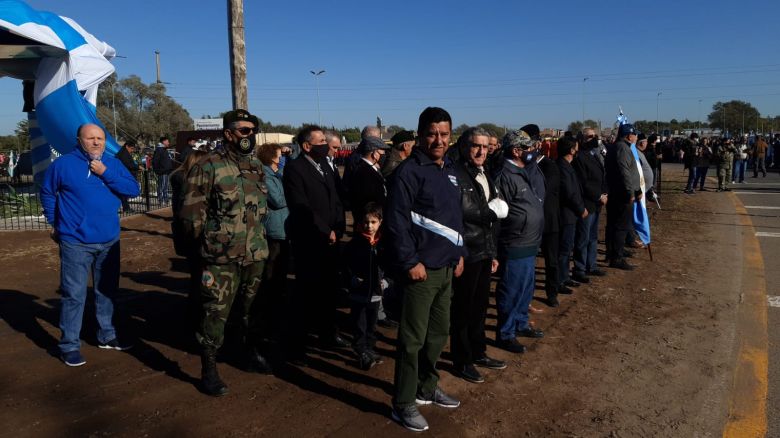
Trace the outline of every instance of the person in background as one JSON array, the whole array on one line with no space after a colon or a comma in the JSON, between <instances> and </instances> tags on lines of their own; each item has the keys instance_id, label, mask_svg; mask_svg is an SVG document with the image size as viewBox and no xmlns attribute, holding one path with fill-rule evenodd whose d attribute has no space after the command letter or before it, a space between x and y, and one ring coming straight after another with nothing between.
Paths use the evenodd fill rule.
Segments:
<instances>
[{"instance_id":1,"label":"person in background","mask_svg":"<svg viewBox=\"0 0 780 438\"><path fill-rule=\"evenodd\" d=\"M115 156L127 169L137 182L137 175L139 167L133 156L137 150L135 141L129 139L120 149ZM124 213L136 213L130 206L128 197L121 197L122 209Z\"/></svg>"},{"instance_id":2,"label":"person in background","mask_svg":"<svg viewBox=\"0 0 780 438\"><path fill-rule=\"evenodd\" d=\"M412 131L400 131L391 138L392 148L387 155L387 158L381 168L381 173L386 180L389 180L397 166L411 155L415 142L415 133Z\"/></svg>"},{"instance_id":3,"label":"person in background","mask_svg":"<svg viewBox=\"0 0 780 438\"><path fill-rule=\"evenodd\" d=\"M749 158L749 153L750 151L747 144L747 138L743 136L739 140L739 145L736 147L734 164L732 176L732 184L737 183L744 183L745 174Z\"/></svg>"},{"instance_id":4,"label":"person in background","mask_svg":"<svg viewBox=\"0 0 780 438\"><path fill-rule=\"evenodd\" d=\"M62 361L69 366L80 366L87 363L80 352L80 336L89 278L91 273L95 302L95 310L98 327L97 335L98 347L102 349L127 350L133 345L118 338L113 322L115 299L119 284L120 262L120 227L117 213L123 197L139 196L139 187L135 179L120 161L105 153L106 134L101 127L93 124L84 124L79 127L76 134L77 145L73 151L58 158L46 169L40 193L44 216L52 227L51 238L59 245L61 303L59 327L62 333L59 345Z\"/></svg>"},{"instance_id":5,"label":"person in background","mask_svg":"<svg viewBox=\"0 0 780 438\"><path fill-rule=\"evenodd\" d=\"M753 146L752 151L752 156L754 160L753 174L753 178L757 178L760 170L763 174L763 178L767 176L766 167L766 160L768 145L764 140L762 136L758 136Z\"/></svg>"},{"instance_id":6,"label":"person in background","mask_svg":"<svg viewBox=\"0 0 780 438\"><path fill-rule=\"evenodd\" d=\"M157 199L161 206L167 206L169 201L169 175L172 171L174 167L173 161L170 156L168 149L170 145L169 137L161 137L159 142L156 147L152 159L152 167L157 177Z\"/></svg>"}]
</instances>

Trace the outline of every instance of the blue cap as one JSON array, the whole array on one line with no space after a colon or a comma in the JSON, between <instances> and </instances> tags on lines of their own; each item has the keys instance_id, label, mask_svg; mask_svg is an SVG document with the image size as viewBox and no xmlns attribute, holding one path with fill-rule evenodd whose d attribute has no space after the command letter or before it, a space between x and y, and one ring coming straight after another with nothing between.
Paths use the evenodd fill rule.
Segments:
<instances>
[{"instance_id":1,"label":"blue cap","mask_svg":"<svg viewBox=\"0 0 780 438\"><path fill-rule=\"evenodd\" d=\"M624 124L619 127L618 132L618 137L621 138L625 137L631 134L635 134L638 135L639 131L635 129L633 125L629 124Z\"/></svg>"}]
</instances>

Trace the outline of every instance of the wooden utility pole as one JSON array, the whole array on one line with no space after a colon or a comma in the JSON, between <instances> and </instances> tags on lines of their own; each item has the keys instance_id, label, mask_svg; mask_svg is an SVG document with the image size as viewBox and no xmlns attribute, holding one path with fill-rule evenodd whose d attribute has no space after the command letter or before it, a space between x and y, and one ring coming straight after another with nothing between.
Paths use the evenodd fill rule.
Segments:
<instances>
[{"instance_id":1,"label":"wooden utility pole","mask_svg":"<svg viewBox=\"0 0 780 438\"><path fill-rule=\"evenodd\" d=\"M243 0L227 0L228 12L229 42L231 70L231 81L233 109L239 108L248 110L247 81L246 78L246 64L244 30Z\"/></svg>"}]
</instances>

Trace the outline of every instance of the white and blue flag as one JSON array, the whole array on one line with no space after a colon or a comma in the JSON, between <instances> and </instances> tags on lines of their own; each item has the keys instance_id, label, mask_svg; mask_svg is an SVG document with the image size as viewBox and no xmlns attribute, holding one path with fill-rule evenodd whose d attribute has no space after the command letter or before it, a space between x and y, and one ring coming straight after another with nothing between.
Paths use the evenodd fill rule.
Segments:
<instances>
[{"instance_id":1,"label":"white and blue flag","mask_svg":"<svg viewBox=\"0 0 780 438\"><path fill-rule=\"evenodd\" d=\"M33 173L37 181L54 158L69 152L76 146L76 128L85 123L93 123L102 126L96 115L97 86L115 71L109 60L115 56L115 50L107 44L97 39L72 20L49 12L35 10L22 1L14 0L0 0L0 77L6 76L34 81L33 101L35 106L35 113L30 113L30 126ZM106 150L113 155L119 150L119 146L114 139L107 135Z\"/></svg>"}]
</instances>

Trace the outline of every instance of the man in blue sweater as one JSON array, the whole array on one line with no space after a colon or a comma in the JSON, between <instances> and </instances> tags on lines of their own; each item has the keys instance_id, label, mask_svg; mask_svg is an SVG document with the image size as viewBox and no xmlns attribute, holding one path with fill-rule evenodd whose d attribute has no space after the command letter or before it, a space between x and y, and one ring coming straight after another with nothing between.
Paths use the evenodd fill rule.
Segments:
<instances>
[{"instance_id":1,"label":"man in blue sweater","mask_svg":"<svg viewBox=\"0 0 780 438\"><path fill-rule=\"evenodd\" d=\"M77 131L78 144L73 151L60 157L47 168L41 190L41 201L47 221L52 226L51 237L60 247L61 270L60 279L61 297L60 327L62 335L59 345L63 362L69 366L80 366L86 362L80 352L80 334L87 291L88 276L92 270L98 328L97 338L100 348L122 350L130 348L129 344L119 343L112 321L113 299L118 288L120 252L118 211L122 197L137 197L140 190L135 179L120 161L105 153L105 134L102 128L93 124L83 124Z\"/></svg>"}]
</instances>

